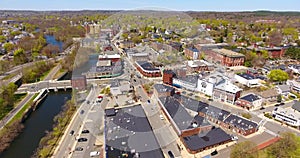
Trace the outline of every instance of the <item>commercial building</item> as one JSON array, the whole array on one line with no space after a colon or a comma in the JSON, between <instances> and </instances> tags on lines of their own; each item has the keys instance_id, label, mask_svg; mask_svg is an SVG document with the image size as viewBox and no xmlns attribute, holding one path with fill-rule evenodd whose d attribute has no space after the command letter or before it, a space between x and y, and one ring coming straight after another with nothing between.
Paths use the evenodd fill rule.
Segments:
<instances>
[{"instance_id":1,"label":"commercial building","mask_svg":"<svg viewBox=\"0 0 300 158\"><path fill-rule=\"evenodd\" d=\"M243 96L236 101L236 105L243 107L241 108L246 108L248 110L252 109L256 109L260 107L262 105L262 101L263 101L261 97L252 93L248 94L244 96Z\"/></svg>"},{"instance_id":2,"label":"commercial building","mask_svg":"<svg viewBox=\"0 0 300 158\"><path fill-rule=\"evenodd\" d=\"M146 77L161 77L161 70L158 68L157 68L151 63L147 61L136 61L135 64L136 67L139 72Z\"/></svg>"},{"instance_id":3,"label":"commercial building","mask_svg":"<svg viewBox=\"0 0 300 158\"><path fill-rule=\"evenodd\" d=\"M239 116L231 114L225 119L221 126L230 130L236 133L242 134L242 135L246 136L256 132L258 129L258 124L256 123Z\"/></svg>"},{"instance_id":4,"label":"commercial building","mask_svg":"<svg viewBox=\"0 0 300 158\"><path fill-rule=\"evenodd\" d=\"M84 90L86 90L87 86L87 83L86 76L82 75L84 76L76 76L78 77L73 76L71 80L71 84L73 89L81 91Z\"/></svg>"},{"instance_id":5,"label":"commercial building","mask_svg":"<svg viewBox=\"0 0 300 158\"><path fill-rule=\"evenodd\" d=\"M234 66L243 66L244 64L244 60L245 56L244 55L230 50L225 49L221 48L223 49L214 49L203 52L205 53L205 59L210 62L218 64L229 67Z\"/></svg>"},{"instance_id":6,"label":"commercial building","mask_svg":"<svg viewBox=\"0 0 300 158\"><path fill-rule=\"evenodd\" d=\"M191 48L185 48L184 51L185 56L189 58L190 59L195 60L199 59L199 57L200 53L198 49L194 47L189 47Z\"/></svg>"},{"instance_id":7,"label":"commercial building","mask_svg":"<svg viewBox=\"0 0 300 158\"><path fill-rule=\"evenodd\" d=\"M187 64L187 70L191 73L197 72L208 71L212 71L214 69L214 65L206 61L202 60L188 60L186 66Z\"/></svg>"},{"instance_id":8,"label":"commercial building","mask_svg":"<svg viewBox=\"0 0 300 158\"><path fill-rule=\"evenodd\" d=\"M214 100L218 100L222 102L226 102L232 104L234 104L236 100L240 97L242 90L237 86L233 84L228 80L225 79L216 84L214 88L212 97Z\"/></svg>"},{"instance_id":9,"label":"commercial building","mask_svg":"<svg viewBox=\"0 0 300 158\"><path fill-rule=\"evenodd\" d=\"M235 77L236 81L248 87L253 88L251 87L256 87L260 86L259 83L259 79L252 75L247 73L243 73L239 74L235 74L234 79Z\"/></svg>"},{"instance_id":10,"label":"commercial building","mask_svg":"<svg viewBox=\"0 0 300 158\"><path fill-rule=\"evenodd\" d=\"M267 51L270 58L276 58L274 59L282 58L284 56L284 52L285 52L284 48L280 47L273 47L275 46L268 47L262 47L255 45L247 47L248 50L253 50L257 52L259 54L261 54L262 51Z\"/></svg>"},{"instance_id":11,"label":"commercial building","mask_svg":"<svg viewBox=\"0 0 300 158\"><path fill-rule=\"evenodd\" d=\"M132 86L131 86L129 81L124 80L120 80L116 79L117 80L113 80L110 85L110 91L113 96L115 96L123 94L127 94L129 92L133 90Z\"/></svg>"},{"instance_id":12,"label":"commercial building","mask_svg":"<svg viewBox=\"0 0 300 158\"><path fill-rule=\"evenodd\" d=\"M279 107L275 108L272 113L274 118L291 126L293 126L299 128L300 126L300 104L297 100L292 106L292 107L285 108Z\"/></svg>"},{"instance_id":13,"label":"commercial building","mask_svg":"<svg viewBox=\"0 0 300 158\"><path fill-rule=\"evenodd\" d=\"M156 84L152 87L154 87L154 95L157 97L166 96L170 96L174 95L175 91L175 88L172 87L164 84Z\"/></svg>"},{"instance_id":14,"label":"commercial building","mask_svg":"<svg viewBox=\"0 0 300 158\"><path fill-rule=\"evenodd\" d=\"M163 83L171 85L173 84L173 78L177 75L171 70L164 70L163 73Z\"/></svg>"},{"instance_id":15,"label":"commercial building","mask_svg":"<svg viewBox=\"0 0 300 158\"><path fill-rule=\"evenodd\" d=\"M180 77L174 77L172 82L175 87L189 89L187 90L195 91L197 88L198 75L186 75L188 76Z\"/></svg>"},{"instance_id":16,"label":"commercial building","mask_svg":"<svg viewBox=\"0 0 300 158\"><path fill-rule=\"evenodd\" d=\"M106 157L111 158L124 157L128 157L135 158L133 157L150 158L164 158L163 154L158 143L143 109L140 104L134 106L117 109L105 109L105 126L104 130L105 142Z\"/></svg>"}]
</instances>

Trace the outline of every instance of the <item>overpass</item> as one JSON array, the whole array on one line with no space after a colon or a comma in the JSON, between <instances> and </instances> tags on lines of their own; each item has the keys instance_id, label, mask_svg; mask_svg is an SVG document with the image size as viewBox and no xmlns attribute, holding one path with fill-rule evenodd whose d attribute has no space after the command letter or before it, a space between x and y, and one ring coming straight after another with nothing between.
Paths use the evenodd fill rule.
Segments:
<instances>
[{"instance_id":1,"label":"overpass","mask_svg":"<svg viewBox=\"0 0 300 158\"><path fill-rule=\"evenodd\" d=\"M50 80L46 81L41 81L34 83L26 84L22 84L15 93L17 94L24 93L29 93L27 92L35 93L40 91L44 89L57 91L58 90L62 89L65 90L70 89L72 88L71 81L72 80L63 80L59 81L53 80ZM104 79L88 79L87 82L89 84L95 83L98 84L102 84L111 80L115 78L110 78L106 79L106 78Z\"/></svg>"}]
</instances>

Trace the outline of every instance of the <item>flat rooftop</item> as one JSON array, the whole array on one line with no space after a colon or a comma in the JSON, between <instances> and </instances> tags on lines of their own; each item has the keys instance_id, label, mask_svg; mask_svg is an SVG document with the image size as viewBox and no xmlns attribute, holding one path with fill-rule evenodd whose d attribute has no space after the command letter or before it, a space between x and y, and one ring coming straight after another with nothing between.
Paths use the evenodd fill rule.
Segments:
<instances>
[{"instance_id":1,"label":"flat rooftop","mask_svg":"<svg viewBox=\"0 0 300 158\"><path fill-rule=\"evenodd\" d=\"M153 64L147 61L136 61L136 65L137 64L145 70L150 71L158 71L161 69L156 68Z\"/></svg>"},{"instance_id":2,"label":"flat rooftop","mask_svg":"<svg viewBox=\"0 0 300 158\"><path fill-rule=\"evenodd\" d=\"M188 75L184 77L177 77L176 79L189 83L193 84L197 84L197 83L199 76L197 75Z\"/></svg>"},{"instance_id":3,"label":"flat rooftop","mask_svg":"<svg viewBox=\"0 0 300 158\"><path fill-rule=\"evenodd\" d=\"M253 102L257 100L262 99L260 97L254 94L250 93L251 94L248 94L238 99L249 101L247 102Z\"/></svg>"},{"instance_id":4,"label":"flat rooftop","mask_svg":"<svg viewBox=\"0 0 300 158\"><path fill-rule=\"evenodd\" d=\"M175 90L173 87L162 84L155 84L154 87L158 93L170 92Z\"/></svg>"},{"instance_id":5,"label":"flat rooftop","mask_svg":"<svg viewBox=\"0 0 300 158\"><path fill-rule=\"evenodd\" d=\"M235 52L227 49L222 49L224 48L220 49L212 49L213 51L219 54L230 57L244 57L244 55L240 53Z\"/></svg>"},{"instance_id":6,"label":"flat rooftop","mask_svg":"<svg viewBox=\"0 0 300 158\"><path fill-rule=\"evenodd\" d=\"M125 154L129 158L133 158L137 152L140 158L164 158L163 154L157 141L147 118L141 105L135 105L135 106L118 109L115 109L115 114L110 110L106 112L110 115L105 116L105 130L106 152L107 153L106 157L113 158L124 157Z\"/></svg>"},{"instance_id":7,"label":"flat rooftop","mask_svg":"<svg viewBox=\"0 0 300 158\"><path fill-rule=\"evenodd\" d=\"M224 142L231 141L231 136L224 132L222 129L218 128L215 128L205 133L199 133L199 134L186 137L183 137L183 140L186 145L190 150L194 151L202 149L209 146L217 145Z\"/></svg>"}]
</instances>

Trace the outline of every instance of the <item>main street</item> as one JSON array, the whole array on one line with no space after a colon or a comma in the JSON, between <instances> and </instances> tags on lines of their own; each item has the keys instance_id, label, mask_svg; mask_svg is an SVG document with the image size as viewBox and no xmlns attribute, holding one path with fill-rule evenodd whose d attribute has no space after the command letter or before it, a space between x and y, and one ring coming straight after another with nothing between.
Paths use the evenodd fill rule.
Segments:
<instances>
[{"instance_id":1,"label":"main street","mask_svg":"<svg viewBox=\"0 0 300 158\"><path fill-rule=\"evenodd\" d=\"M100 91L100 87L95 87L91 89L91 90L85 101L82 103L76 113L73 117L62 138L60 142L58 147L56 148L56 152L54 153L54 157L60 158L73 157L78 157L79 154L80 156L79 157L88 157L90 151L95 143L95 135L93 135L98 133L96 124L101 124L101 121L99 121L99 119L92 118L90 117L97 116L102 116L104 115L100 115L101 107L107 104L109 100L105 99L104 99L100 106L92 102L94 102L94 101L97 97ZM87 142L83 142L77 143L78 136L86 138L89 140ZM84 150L82 151L74 151L77 144L81 144L79 146L84 148ZM85 134L81 134L82 130L86 129L90 131L90 133ZM70 135L70 133L73 129L74 133L74 134ZM96 121L91 124L90 125L91 120ZM95 111L96 107L97 108L99 109ZM82 153L77 153L80 152Z\"/></svg>"}]
</instances>

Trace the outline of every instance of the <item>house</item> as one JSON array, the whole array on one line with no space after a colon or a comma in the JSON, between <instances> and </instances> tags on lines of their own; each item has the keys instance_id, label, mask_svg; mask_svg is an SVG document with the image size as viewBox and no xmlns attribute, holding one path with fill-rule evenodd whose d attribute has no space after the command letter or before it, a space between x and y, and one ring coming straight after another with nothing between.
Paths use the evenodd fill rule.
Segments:
<instances>
[{"instance_id":1,"label":"house","mask_svg":"<svg viewBox=\"0 0 300 158\"><path fill-rule=\"evenodd\" d=\"M258 129L258 124L242 117L235 115L232 114L224 120L224 123L222 123L222 127L225 128L226 128L236 133L242 134L242 135L246 136L256 132Z\"/></svg>"},{"instance_id":2,"label":"house","mask_svg":"<svg viewBox=\"0 0 300 158\"><path fill-rule=\"evenodd\" d=\"M273 116L275 119L285 123L291 126L293 126L299 128L300 124L300 112L298 111L299 109L299 103L296 102L297 105L293 105L291 109L291 107L285 108L279 107L275 108L272 112Z\"/></svg>"},{"instance_id":3,"label":"house","mask_svg":"<svg viewBox=\"0 0 300 158\"><path fill-rule=\"evenodd\" d=\"M254 109L255 109L261 106L262 104L262 98L259 96L255 94L251 93L248 94L244 96L243 96L236 101L236 105L240 106L247 109L247 110Z\"/></svg>"},{"instance_id":4,"label":"house","mask_svg":"<svg viewBox=\"0 0 300 158\"><path fill-rule=\"evenodd\" d=\"M287 97L291 90L290 85L277 85L276 87L278 94L280 94Z\"/></svg>"},{"instance_id":5,"label":"house","mask_svg":"<svg viewBox=\"0 0 300 158\"><path fill-rule=\"evenodd\" d=\"M203 52L205 53L205 59L210 62L225 66L229 67L234 66L243 66L244 64L244 60L245 56L243 54L239 53L229 50L223 48L221 49L214 49Z\"/></svg>"},{"instance_id":6,"label":"house","mask_svg":"<svg viewBox=\"0 0 300 158\"><path fill-rule=\"evenodd\" d=\"M206 61L202 60L188 60L186 66L187 66L187 70L191 73L197 72L208 71L212 71L214 69L214 65Z\"/></svg>"},{"instance_id":7,"label":"house","mask_svg":"<svg viewBox=\"0 0 300 158\"><path fill-rule=\"evenodd\" d=\"M151 63L147 61L135 61L135 65L137 69L140 73L146 77L161 77L161 72L159 68L157 68Z\"/></svg>"},{"instance_id":8,"label":"house","mask_svg":"<svg viewBox=\"0 0 300 158\"><path fill-rule=\"evenodd\" d=\"M194 47L188 47L190 48L185 48L184 51L185 56L189 58L194 60L199 59L200 52L199 51L199 50Z\"/></svg>"},{"instance_id":9,"label":"house","mask_svg":"<svg viewBox=\"0 0 300 158\"><path fill-rule=\"evenodd\" d=\"M266 90L259 93L258 93L263 100L263 103L273 102L277 101L278 92L275 88L271 88L271 89Z\"/></svg>"},{"instance_id":10,"label":"house","mask_svg":"<svg viewBox=\"0 0 300 158\"><path fill-rule=\"evenodd\" d=\"M287 80L286 84L287 82L287 86L288 84L290 86L292 91L294 91L298 93L300 93L300 83L294 80Z\"/></svg>"},{"instance_id":11,"label":"house","mask_svg":"<svg viewBox=\"0 0 300 158\"><path fill-rule=\"evenodd\" d=\"M254 87L260 86L259 83L259 79L256 78L256 77L246 73L243 73L239 74L235 74L234 79L235 77L236 81L246 86L251 88Z\"/></svg>"}]
</instances>

